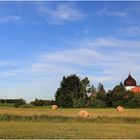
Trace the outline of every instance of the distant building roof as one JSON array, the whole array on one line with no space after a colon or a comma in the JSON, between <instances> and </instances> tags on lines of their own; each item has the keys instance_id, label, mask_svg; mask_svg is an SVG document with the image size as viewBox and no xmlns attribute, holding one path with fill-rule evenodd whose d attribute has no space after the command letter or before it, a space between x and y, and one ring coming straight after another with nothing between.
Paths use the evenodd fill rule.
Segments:
<instances>
[{"instance_id":1,"label":"distant building roof","mask_svg":"<svg viewBox=\"0 0 140 140\"><path fill-rule=\"evenodd\" d=\"M136 86L136 80L133 78L132 77L130 73L129 74L129 75L125 81L124 80L124 85L127 86Z\"/></svg>"},{"instance_id":2,"label":"distant building roof","mask_svg":"<svg viewBox=\"0 0 140 140\"><path fill-rule=\"evenodd\" d=\"M129 91L131 91L135 93L140 93L140 86L139 88L138 86L133 88Z\"/></svg>"}]
</instances>

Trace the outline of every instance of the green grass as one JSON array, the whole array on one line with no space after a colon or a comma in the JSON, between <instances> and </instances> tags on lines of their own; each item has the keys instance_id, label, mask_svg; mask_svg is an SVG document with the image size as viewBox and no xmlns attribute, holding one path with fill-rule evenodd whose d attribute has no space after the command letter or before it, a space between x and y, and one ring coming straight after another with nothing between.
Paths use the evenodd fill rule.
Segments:
<instances>
[{"instance_id":1,"label":"green grass","mask_svg":"<svg viewBox=\"0 0 140 140\"><path fill-rule=\"evenodd\" d=\"M114 109L85 109L90 113L90 118L78 118L78 112L82 109L62 109L52 110L48 108L12 108L0 107L0 138L2 139L9 138L22 139L26 138L31 139L54 138L56 139L61 138L65 139L69 138L76 139L88 139L99 138L97 139L105 138L109 139L111 138L136 139L140 139L140 109L126 109L122 112L119 112Z\"/></svg>"},{"instance_id":2,"label":"green grass","mask_svg":"<svg viewBox=\"0 0 140 140\"><path fill-rule=\"evenodd\" d=\"M70 138L82 139L105 138L109 139L110 138L118 138L118 139L122 138L127 139L125 138L133 139L140 138L140 124L118 124L106 123L108 124L100 123L73 123L59 122L55 123L47 122L1 122L0 125L0 138L2 139L8 138L23 139L27 138L26 139L50 138L50 139L54 138L56 139L61 138L65 139Z\"/></svg>"},{"instance_id":3,"label":"green grass","mask_svg":"<svg viewBox=\"0 0 140 140\"><path fill-rule=\"evenodd\" d=\"M27 115L23 116L19 115L15 115L3 114L4 115L0 115L0 121L18 121L33 122L37 121L42 122L42 121L49 122L63 122L61 123L65 122L70 123L76 122L81 123L132 123L136 124L134 123L140 124L140 118L138 117L117 117L119 116L113 117L103 116L99 116L92 118L83 118L76 116L78 117L62 116L57 116L41 115Z\"/></svg>"},{"instance_id":4,"label":"green grass","mask_svg":"<svg viewBox=\"0 0 140 140\"><path fill-rule=\"evenodd\" d=\"M0 103L0 107L9 107L7 108L11 107L9 108L14 107L14 103L9 103L3 104L5 103Z\"/></svg>"}]
</instances>

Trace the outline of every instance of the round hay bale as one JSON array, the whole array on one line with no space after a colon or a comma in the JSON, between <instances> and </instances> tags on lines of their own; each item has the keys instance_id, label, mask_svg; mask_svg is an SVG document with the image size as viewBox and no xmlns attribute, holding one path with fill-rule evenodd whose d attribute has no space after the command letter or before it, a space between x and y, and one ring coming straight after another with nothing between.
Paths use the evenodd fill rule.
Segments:
<instances>
[{"instance_id":1,"label":"round hay bale","mask_svg":"<svg viewBox=\"0 0 140 140\"><path fill-rule=\"evenodd\" d=\"M124 108L121 106L119 106L115 109L120 112L124 111Z\"/></svg>"},{"instance_id":2,"label":"round hay bale","mask_svg":"<svg viewBox=\"0 0 140 140\"><path fill-rule=\"evenodd\" d=\"M80 110L78 114L79 114L80 117L85 118L89 117L90 116L88 112L85 110Z\"/></svg>"},{"instance_id":3,"label":"round hay bale","mask_svg":"<svg viewBox=\"0 0 140 140\"><path fill-rule=\"evenodd\" d=\"M52 105L52 109L54 110L58 108L58 106L56 105Z\"/></svg>"}]
</instances>

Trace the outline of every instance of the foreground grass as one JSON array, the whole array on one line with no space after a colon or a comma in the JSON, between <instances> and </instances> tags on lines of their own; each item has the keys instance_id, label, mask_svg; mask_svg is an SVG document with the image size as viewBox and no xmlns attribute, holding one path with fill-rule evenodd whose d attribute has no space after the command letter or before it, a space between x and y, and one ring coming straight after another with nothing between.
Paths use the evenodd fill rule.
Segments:
<instances>
[{"instance_id":1,"label":"foreground grass","mask_svg":"<svg viewBox=\"0 0 140 140\"><path fill-rule=\"evenodd\" d=\"M127 139L140 139L140 109L126 109L122 112L118 112L114 109L85 109L90 113L90 118L83 119L78 117L78 113L80 109L61 109L53 110L46 108L7 108L3 107L5 108L0 108L0 139L6 139L4 138L11 139L9 138L18 139L32 139L53 138L57 139L61 138L66 139L68 138L79 139L99 138L98 139L104 138L111 139L115 138L122 139L120 138Z\"/></svg>"},{"instance_id":2,"label":"foreground grass","mask_svg":"<svg viewBox=\"0 0 140 140\"><path fill-rule=\"evenodd\" d=\"M0 138L2 139L9 138L20 139L27 138L25 139L50 138L54 138L56 139L61 138L65 139L70 138L82 139L97 138L108 138L106 139L113 138L122 138L127 139L125 138L134 139L139 139L140 137L140 124L124 124L100 123L68 123L64 122L62 123L56 122L58 123L46 122L1 122L0 125Z\"/></svg>"}]
</instances>

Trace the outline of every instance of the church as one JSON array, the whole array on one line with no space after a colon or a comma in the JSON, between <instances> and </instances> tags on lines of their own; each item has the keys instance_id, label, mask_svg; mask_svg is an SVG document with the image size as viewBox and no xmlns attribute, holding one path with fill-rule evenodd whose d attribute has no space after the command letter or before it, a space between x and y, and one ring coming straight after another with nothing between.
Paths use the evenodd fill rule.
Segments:
<instances>
[{"instance_id":1,"label":"church","mask_svg":"<svg viewBox=\"0 0 140 140\"><path fill-rule=\"evenodd\" d=\"M132 77L130 73L129 72L129 76L125 79L124 84L124 85L126 89L127 90L131 91L135 93L140 93L140 87L138 86L137 85L136 80Z\"/></svg>"}]
</instances>

